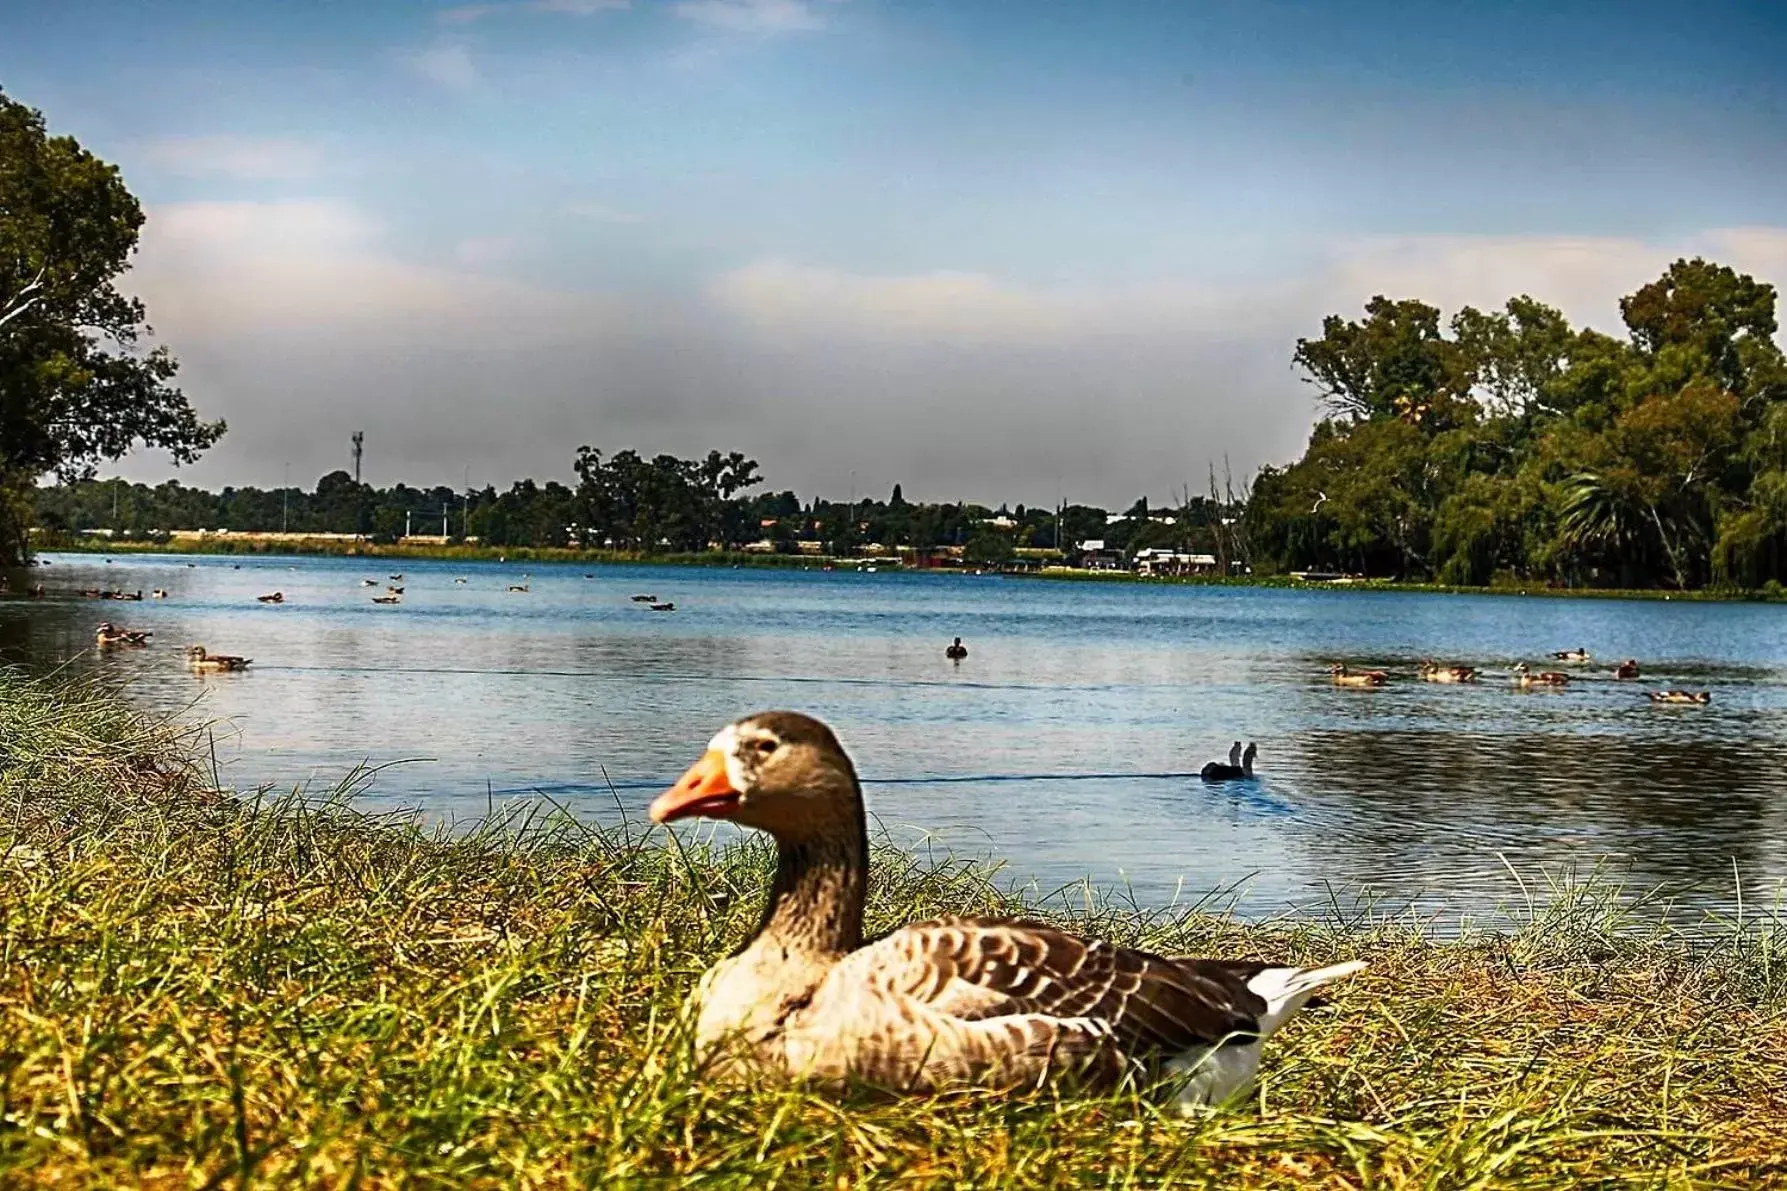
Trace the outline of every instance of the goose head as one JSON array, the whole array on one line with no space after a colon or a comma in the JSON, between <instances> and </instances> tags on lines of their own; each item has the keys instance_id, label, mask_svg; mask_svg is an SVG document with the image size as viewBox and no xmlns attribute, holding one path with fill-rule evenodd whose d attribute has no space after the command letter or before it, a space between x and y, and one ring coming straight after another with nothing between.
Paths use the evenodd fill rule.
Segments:
<instances>
[{"instance_id":1,"label":"goose head","mask_svg":"<svg viewBox=\"0 0 1787 1191\"><path fill-rule=\"evenodd\" d=\"M832 731L819 721L795 712L765 712L745 717L723 728L710 742L702 758L652 804L649 813L653 822L664 823L691 817L722 819L767 832L782 842L795 844L862 833L863 815L860 788L853 766Z\"/></svg>"}]
</instances>

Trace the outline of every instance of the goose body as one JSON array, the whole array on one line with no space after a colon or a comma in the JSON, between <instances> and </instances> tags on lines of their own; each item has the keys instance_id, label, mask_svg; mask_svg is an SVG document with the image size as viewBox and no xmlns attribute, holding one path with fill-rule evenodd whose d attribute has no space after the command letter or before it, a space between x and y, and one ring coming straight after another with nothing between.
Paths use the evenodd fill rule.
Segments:
<instances>
[{"instance_id":1,"label":"goose body","mask_svg":"<svg viewBox=\"0 0 1787 1191\"><path fill-rule=\"evenodd\" d=\"M1615 667L1614 678L1620 680L1631 680L1639 678L1641 672L1638 662L1634 659L1627 659Z\"/></svg>"},{"instance_id":2,"label":"goose body","mask_svg":"<svg viewBox=\"0 0 1787 1191\"><path fill-rule=\"evenodd\" d=\"M1205 764L1200 772L1201 779L1208 783L1213 783L1253 778L1253 761L1257 751L1256 745L1250 741L1244 753L1240 742L1236 741L1230 748L1227 764L1214 760Z\"/></svg>"},{"instance_id":3,"label":"goose body","mask_svg":"<svg viewBox=\"0 0 1787 1191\"><path fill-rule=\"evenodd\" d=\"M386 595L370 597L373 603L381 605L393 605L401 603L401 594L388 592Z\"/></svg>"},{"instance_id":4,"label":"goose body","mask_svg":"<svg viewBox=\"0 0 1787 1191\"><path fill-rule=\"evenodd\" d=\"M649 605L650 610L656 612L672 612L676 610L676 605L672 602L662 602Z\"/></svg>"},{"instance_id":5,"label":"goose body","mask_svg":"<svg viewBox=\"0 0 1787 1191\"><path fill-rule=\"evenodd\" d=\"M968 650L960 637L956 637L951 645L946 647L945 656L951 660L962 660L968 656Z\"/></svg>"},{"instance_id":6,"label":"goose body","mask_svg":"<svg viewBox=\"0 0 1787 1191\"><path fill-rule=\"evenodd\" d=\"M1439 683L1463 683L1476 681L1480 672L1472 667L1458 664L1440 665L1429 658L1420 665L1420 675L1424 681Z\"/></svg>"},{"instance_id":7,"label":"goose body","mask_svg":"<svg viewBox=\"0 0 1787 1191\"><path fill-rule=\"evenodd\" d=\"M1547 686L1561 687L1569 684L1570 676L1566 673L1555 671L1532 672L1524 661L1515 666L1513 672L1515 684L1520 687Z\"/></svg>"},{"instance_id":8,"label":"goose body","mask_svg":"<svg viewBox=\"0 0 1787 1191\"><path fill-rule=\"evenodd\" d=\"M1672 689L1646 693L1651 702L1662 704L1710 704L1710 691L1694 692Z\"/></svg>"},{"instance_id":9,"label":"goose body","mask_svg":"<svg viewBox=\"0 0 1787 1191\"><path fill-rule=\"evenodd\" d=\"M235 671L247 669L253 659L232 655L210 654L203 645L193 645L185 651L189 663L194 669L202 671Z\"/></svg>"},{"instance_id":10,"label":"goose body","mask_svg":"<svg viewBox=\"0 0 1787 1191\"><path fill-rule=\"evenodd\" d=\"M1027 920L951 917L908 925L872 942L863 940L863 908L868 875L866 817L854 768L828 727L796 712L771 712L748 717L720 731L697 764L650 807L656 823L702 815L768 831L777 842L777 869L759 929L743 947L705 973L695 993L696 1041L708 1070L723 1078L804 1080L832 1090L860 1082L893 1092L924 1093L969 1084L1016 1090L1061 1075L1108 1087L1133 1074L1170 1077L1184 1109L1228 1100L1250 1085L1263 1041L1321 986L1362 969L1358 962L1317 969L1153 954Z\"/></svg>"},{"instance_id":11,"label":"goose body","mask_svg":"<svg viewBox=\"0 0 1787 1191\"><path fill-rule=\"evenodd\" d=\"M279 604L284 602L283 594L280 590L269 594L265 594L257 597L257 602L266 603Z\"/></svg>"},{"instance_id":12,"label":"goose body","mask_svg":"<svg viewBox=\"0 0 1787 1191\"><path fill-rule=\"evenodd\" d=\"M1343 663L1335 663L1329 670L1331 681L1337 686L1358 688L1379 687L1387 684L1388 675L1382 671L1353 672Z\"/></svg>"},{"instance_id":13,"label":"goose body","mask_svg":"<svg viewBox=\"0 0 1787 1191\"><path fill-rule=\"evenodd\" d=\"M123 645L130 646L146 646L153 632L122 629L107 621L97 626L95 631L96 643L102 647Z\"/></svg>"}]
</instances>

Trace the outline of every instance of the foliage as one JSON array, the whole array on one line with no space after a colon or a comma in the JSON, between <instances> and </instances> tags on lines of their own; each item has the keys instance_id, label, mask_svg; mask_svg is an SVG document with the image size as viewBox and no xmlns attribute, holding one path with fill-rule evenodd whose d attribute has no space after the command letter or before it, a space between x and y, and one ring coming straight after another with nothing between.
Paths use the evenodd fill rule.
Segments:
<instances>
[{"instance_id":1,"label":"foliage","mask_svg":"<svg viewBox=\"0 0 1787 1191\"><path fill-rule=\"evenodd\" d=\"M1626 338L1571 328L1560 312L1522 295L1495 312L1461 309L1443 329L1438 309L1420 302L1372 298L1362 319L1325 318L1321 338L1300 340L1292 356L1330 414L1317 425L1302 460L1260 473L1246 517L1250 536L1265 569L1337 569L1400 579L1482 584L1499 574L1556 584L1689 589L1712 583L1758 588L1787 576L1787 454L1787 359L1776 341L1775 288L1722 265L1683 259L1621 302Z\"/></svg>"},{"instance_id":2,"label":"foliage","mask_svg":"<svg viewBox=\"0 0 1787 1191\"><path fill-rule=\"evenodd\" d=\"M117 290L116 279L127 269L144 216L114 167L89 154L72 137L49 137L40 113L0 93L0 565L23 554L23 526L16 516L22 494L48 471L68 480L91 474L97 462L118 458L140 444L166 449L177 463L191 461L223 433L223 423L202 424L172 380L178 366L164 347L150 347L143 305Z\"/></svg>"},{"instance_id":3,"label":"foliage","mask_svg":"<svg viewBox=\"0 0 1787 1191\"><path fill-rule=\"evenodd\" d=\"M102 691L0 680L0 1071L5 1072L0 1185L711 1186L1499 1187L1764 1185L1786 1179L1787 998L1777 927L1692 924L1678 933L1589 888L1566 888L1497 932L1437 943L1406 921L1245 923L1191 909L1151 912L1094 899L1028 904L983 866L876 849L871 929L942 912L1030 913L1161 952L1266 955L1310 963L1357 954L1372 968L1273 1039L1257 1097L1233 1110L1181 1121L1136 1092L833 1102L794 1089L716 1087L693 1069L680 1007L699 973L752 928L773 860L761 844L669 846L518 805L455 831L350 808L358 780L312 799L219 793L196 760L204 741L180 724L143 719Z\"/></svg>"}]
</instances>

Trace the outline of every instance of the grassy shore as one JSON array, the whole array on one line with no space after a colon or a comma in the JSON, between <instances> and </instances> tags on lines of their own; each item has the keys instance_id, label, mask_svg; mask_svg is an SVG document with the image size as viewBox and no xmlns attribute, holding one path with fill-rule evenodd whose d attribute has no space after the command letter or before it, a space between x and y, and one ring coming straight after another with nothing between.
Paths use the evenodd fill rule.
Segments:
<instances>
[{"instance_id":1,"label":"grassy shore","mask_svg":"<svg viewBox=\"0 0 1787 1191\"><path fill-rule=\"evenodd\" d=\"M1205 1120L1179 1121L1136 1095L980 1097L840 1105L797 1091L708 1087L691 1070L678 1008L697 973L751 928L770 857L762 847L683 851L625 833L594 834L560 816L519 809L450 835L350 808L351 780L328 798L234 796L213 790L198 733L128 711L107 693L0 679L0 1185L556 1187L592 1183L765 1187L929 1186L1488 1187L1787 1185L1787 957L1779 931L1731 924L1707 938L1636 926L1609 897L1580 890L1513 930L1436 943L1408 924L1243 923L1194 913L1147 914L1104 903L1041 913L1155 949L1322 960L1358 954L1373 967L1274 1041L1256 1098ZM1015 912L1019 902L984 867L879 853L871 917L878 928L939 910Z\"/></svg>"},{"instance_id":2,"label":"grassy shore","mask_svg":"<svg viewBox=\"0 0 1787 1191\"><path fill-rule=\"evenodd\" d=\"M632 551L566 549L546 547L500 547L466 544L349 543L331 539L275 540L246 538L176 539L164 543L146 540L90 538L58 538L40 543L37 548L62 552L118 555L151 553L242 556L358 556L375 558L531 562L574 564L639 564L728 568L786 569L855 568L873 560L822 555L719 551L655 554ZM1490 586L1466 586L1387 579L1363 579L1344 582L1303 581L1288 575L1205 576L1142 576L1126 570L1096 570L1050 564L1039 570L1014 572L1014 576L1067 582L1159 584L1204 587L1243 587L1345 592L1407 592L1428 594L1530 596L1569 598L1725 602L1785 602L1787 591L1778 585L1758 590L1711 588L1686 590L1553 587L1540 582L1503 582ZM942 573L959 573L965 568L955 566Z\"/></svg>"}]
</instances>

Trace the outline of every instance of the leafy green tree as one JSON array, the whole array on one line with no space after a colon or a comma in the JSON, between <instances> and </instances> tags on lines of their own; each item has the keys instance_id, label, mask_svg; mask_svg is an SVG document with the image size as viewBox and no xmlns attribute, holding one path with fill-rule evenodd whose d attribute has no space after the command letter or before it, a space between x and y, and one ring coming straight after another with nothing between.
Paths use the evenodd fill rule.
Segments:
<instances>
[{"instance_id":1,"label":"leafy green tree","mask_svg":"<svg viewBox=\"0 0 1787 1191\"><path fill-rule=\"evenodd\" d=\"M202 423L172 381L177 365L165 348L150 346L143 305L119 291L115 281L127 269L144 217L114 167L86 152L73 138L49 136L40 113L0 93L0 563L23 556L31 486L47 471L67 481L91 475L98 462L120 457L140 444L166 449L177 463L191 461L223 433L223 423Z\"/></svg>"}]
</instances>

